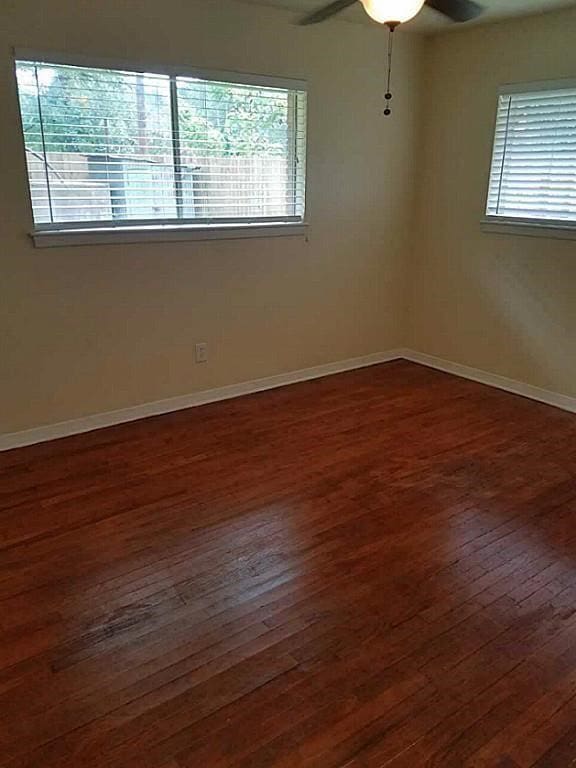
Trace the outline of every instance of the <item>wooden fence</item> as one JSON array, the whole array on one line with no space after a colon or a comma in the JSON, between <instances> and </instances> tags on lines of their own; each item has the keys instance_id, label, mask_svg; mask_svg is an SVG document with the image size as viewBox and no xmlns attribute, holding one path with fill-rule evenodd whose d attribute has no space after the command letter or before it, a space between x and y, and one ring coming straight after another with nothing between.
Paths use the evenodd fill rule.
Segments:
<instances>
[{"instance_id":1,"label":"wooden fence","mask_svg":"<svg viewBox=\"0 0 576 768\"><path fill-rule=\"evenodd\" d=\"M179 214L186 218L224 218L251 216L286 216L293 215L292 184L286 159L282 157L187 156L183 158L181 185L175 184L172 162L142 160L136 155L132 157L116 157L54 152L47 154L48 177L50 181L52 211L55 221L75 221L121 219L173 218ZM27 158L35 221L50 221L50 212L44 163L40 154L27 151ZM177 188L181 191L180 199L175 198Z\"/></svg>"}]
</instances>

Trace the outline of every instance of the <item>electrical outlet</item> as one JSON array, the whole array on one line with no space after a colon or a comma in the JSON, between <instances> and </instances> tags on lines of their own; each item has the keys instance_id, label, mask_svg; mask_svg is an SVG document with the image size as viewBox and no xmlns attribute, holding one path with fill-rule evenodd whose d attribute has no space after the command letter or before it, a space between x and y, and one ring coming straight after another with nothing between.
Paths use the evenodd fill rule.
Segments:
<instances>
[{"instance_id":1,"label":"electrical outlet","mask_svg":"<svg viewBox=\"0 0 576 768\"><path fill-rule=\"evenodd\" d=\"M208 356L208 347L207 343L203 342L204 343L197 343L195 346L195 357L196 363L200 363L207 362Z\"/></svg>"}]
</instances>

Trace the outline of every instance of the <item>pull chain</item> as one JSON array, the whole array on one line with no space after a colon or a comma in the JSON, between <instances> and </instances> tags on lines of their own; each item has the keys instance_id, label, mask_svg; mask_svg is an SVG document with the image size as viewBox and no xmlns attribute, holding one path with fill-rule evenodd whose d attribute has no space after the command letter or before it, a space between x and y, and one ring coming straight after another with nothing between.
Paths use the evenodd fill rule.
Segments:
<instances>
[{"instance_id":1,"label":"pull chain","mask_svg":"<svg viewBox=\"0 0 576 768\"><path fill-rule=\"evenodd\" d=\"M388 47L388 60L387 83L387 89L385 94L386 106L384 110L384 115L388 116L391 114L390 103L392 96L390 89L391 87L391 80L392 62L394 31L397 25L394 21L387 24L389 30Z\"/></svg>"}]
</instances>

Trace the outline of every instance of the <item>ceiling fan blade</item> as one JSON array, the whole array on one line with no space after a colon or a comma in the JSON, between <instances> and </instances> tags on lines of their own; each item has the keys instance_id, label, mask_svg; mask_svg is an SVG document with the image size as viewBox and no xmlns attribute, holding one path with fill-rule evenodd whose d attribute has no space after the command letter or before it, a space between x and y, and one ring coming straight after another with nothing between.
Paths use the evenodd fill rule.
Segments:
<instances>
[{"instance_id":1,"label":"ceiling fan blade","mask_svg":"<svg viewBox=\"0 0 576 768\"><path fill-rule=\"evenodd\" d=\"M319 23L341 12L358 1L356 0L334 0L334 1L325 6L314 11L299 19L298 24L301 25L307 25Z\"/></svg>"},{"instance_id":2,"label":"ceiling fan blade","mask_svg":"<svg viewBox=\"0 0 576 768\"><path fill-rule=\"evenodd\" d=\"M426 0L427 5L446 16L455 22L463 22L471 20L482 14L484 10L482 6L472 0Z\"/></svg>"}]
</instances>

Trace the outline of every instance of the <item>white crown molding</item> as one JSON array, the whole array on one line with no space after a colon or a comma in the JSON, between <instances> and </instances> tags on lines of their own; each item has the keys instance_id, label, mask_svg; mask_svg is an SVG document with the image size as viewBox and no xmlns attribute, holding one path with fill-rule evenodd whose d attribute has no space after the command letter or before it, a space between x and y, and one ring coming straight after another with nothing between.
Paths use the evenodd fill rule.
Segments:
<instances>
[{"instance_id":1,"label":"white crown molding","mask_svg":"<svg viewBox=\"0 0 576 768\"><path fill-rule=\"evenodd\" d=\"M0 434L0 451L4 451L132 421L262 391L390 361L401 357L400 351L392 350L387 352L368 355L267 377L263 378L135 406L17 432Z\"/></svg>"}]
</instances>

